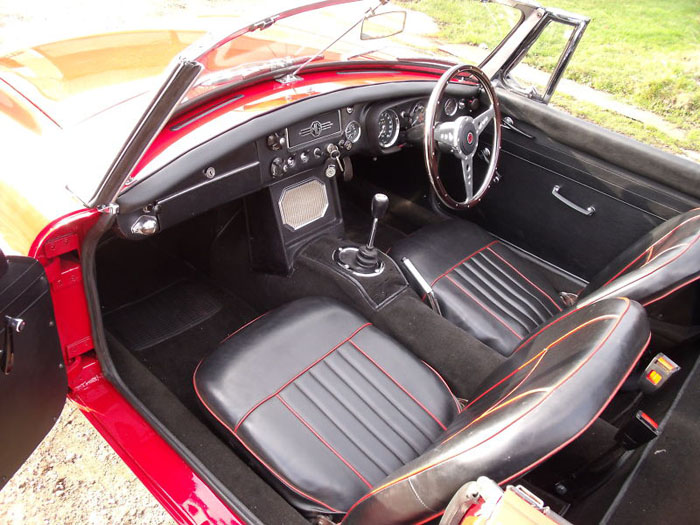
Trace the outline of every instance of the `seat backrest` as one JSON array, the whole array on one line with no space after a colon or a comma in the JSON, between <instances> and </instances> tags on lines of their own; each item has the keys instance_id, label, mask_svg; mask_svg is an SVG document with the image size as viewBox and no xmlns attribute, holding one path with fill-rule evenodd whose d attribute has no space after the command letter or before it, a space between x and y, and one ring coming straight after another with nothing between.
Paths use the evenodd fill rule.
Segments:
<instances>
[{"instance_id":1,"label":"seat backrest","mask_svg":"<svg viewBox=\"0 0 700 525\"><path fill-rule=\"evenodd\" d=\"M523 341L511 357L495 370L476 391L470 402L426 452L383 480L349 510L343 523L395 523L418 522L440 513L461 485L483 474L503 484L523 474L577 438L599 416L632 370L648 343L650 335L646 313L639 304L623 297L599 301L587 307L562 313L540 330Z\"/></svg>"},{"instance_id":2,"label":"seat backrest","mask_svg":"<svg viewBox=\"0 0 700 525\"><path fill-rule=\"evenodd\" d=\"M700 207L677 216L659 225L623 252L593 278L580 295L579 306L583 306L604 298L620 296L628 297L646 306L663 298L700 278Z\"/></svg>"}]
</instances>

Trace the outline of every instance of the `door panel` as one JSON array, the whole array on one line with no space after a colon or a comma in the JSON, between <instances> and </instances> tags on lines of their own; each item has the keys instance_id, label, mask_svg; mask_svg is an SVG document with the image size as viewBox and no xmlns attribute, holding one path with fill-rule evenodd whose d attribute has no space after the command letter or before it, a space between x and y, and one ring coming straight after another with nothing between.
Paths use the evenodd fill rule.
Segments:
<instances>
[{"instance_id":1,"label":"door panel","mask_svg":"<svg viewBox=\"0 0 700 525\"><path fill-rule=\"evenodd\" d=\"M530 101L506 94L502 108L503 114L512 116L516 127L533 137L529 138L504 127L501 153L498 169L501 180L491 188L483 200L475 209L471 218L493 233L554 264L588 281L619 253L651 229L665 220L697 206L700 202L692 194L700 178L700 172L694 173L695 164L647 146L641 154L639 142L615 135L614 155L607 155L613 149L600 147L611 133L599 127L586 123L540 104L536 111L529 111ZM560 196L585 209L591 206L596 210L588 217L567 205L551 193L556 186ZM654 177L649 176L649 162L640 162L640 156L647 156L655 162ZM689 193L678 191L685 177Z\"/></svg>"},{"instance_id":2,"label":"door panel","mask_svg":"<svg viewBox=\"0 0 700 525\"><path fill-rule=\"evenodd\" d=\"M0 272L0 348L5 353L11 345L14 354L13 365L8 374L0 370L0 458L0 489L4 486L8 479L15 473L53 426L63 407L67 391L67 379L60 344L55 326L53 307L48 285L42 266L33 258L8 256L6 272ZM23 327L20 332L7 325L6 316L24 321ZM0 250L0 257L5 258Z\"/></svg>"}]
</instances>

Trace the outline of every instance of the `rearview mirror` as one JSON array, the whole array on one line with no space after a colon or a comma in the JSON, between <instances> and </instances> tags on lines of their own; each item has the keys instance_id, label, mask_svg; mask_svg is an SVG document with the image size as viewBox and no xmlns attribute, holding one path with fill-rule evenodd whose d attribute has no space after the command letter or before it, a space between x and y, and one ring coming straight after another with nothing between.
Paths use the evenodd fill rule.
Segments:
<instances>
[{"instance_id":1,"label":"rearview mirror","mask_svg":"<svg viewBox=\"0 0 700 525\"><path fill-rule=\"evenodd\" d=\"M371 40L385 38L401 33L404 30L406 21L406 11L389 11L368 16L362 21L360 40Z\"/></svg>"}]
</instances>

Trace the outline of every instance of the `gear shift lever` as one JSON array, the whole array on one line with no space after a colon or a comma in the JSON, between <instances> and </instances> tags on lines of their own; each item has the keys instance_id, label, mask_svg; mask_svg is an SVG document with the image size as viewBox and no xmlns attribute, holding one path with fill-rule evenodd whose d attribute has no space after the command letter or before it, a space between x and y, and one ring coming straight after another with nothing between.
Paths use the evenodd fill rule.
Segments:
<instances>
[{"instance_id":1,"label":"gear shift lever","mask_svg":"<svg viewBox=\"0 0 700 525\"><path fill-rule=\"evenodd\" d=\"M374 195L371 205L371 214L373 218L369 239L366 248L370 250L374 249L374 243L379 220L381 220L387 212L389 203L388 198L385 194L378 193Z\"/></svg>"},{"instance_id":2,"label":"gear shift lever","mask_svg":"<svg viewBox=\"0 0 700 525\"><path fill-rule=\"evenodd\" d=\"M336 252L336 260L341 266L358 274L367 275L376 275L382 272L384 266L379 257L379 252L374 246L377 229L379 221L384 217L388 209L389 201L387 195L380 193L374 195L371 206L372 222L369 238L367 244L357 248L353 247L341 248Z\"/></svg>"}]
</instances>

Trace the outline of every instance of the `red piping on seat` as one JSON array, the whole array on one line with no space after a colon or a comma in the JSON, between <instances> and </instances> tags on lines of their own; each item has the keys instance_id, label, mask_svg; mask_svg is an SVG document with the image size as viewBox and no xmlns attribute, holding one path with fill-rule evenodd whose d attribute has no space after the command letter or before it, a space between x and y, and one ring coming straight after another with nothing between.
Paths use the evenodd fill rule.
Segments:
<instances>
[{"instance_id":1,"label":"red piping on seat","mask_svg":"<svg viewBox=\"0 0 700 525\"><path fill-rule=\"evenodd\" d=\"M584 428L563 444L556 448L552 451L527 467L513 475L499 482L500 486L516 478L539 465L574 441L588 429L600 416L607 407L631 373L639 360L647 349L651 339L651 333L638 355L611 395L606 401L602 407Z\"/></svg>"},{"instance_id":2,"label":"red piping on seat","mask_svg":"<svg viewBox=\"0 0 700 525\"><path fill-rule=\"evenodd\" d=\"M302 417L278 394L275 397L282 402L285 407L306 427L334 454L355 474L356 474L367 487L371 489L372 485L332 446Z\"/></svg>"},{"instance_id":3,"label":"red piping on seat","mask_svg":"<svg viewBox=\"0 0 700 525\"><path fill-rule=\"evenodd\" d=\"M554 390L558 388L583 367L597 352L606 342L618 326L623 316L629 309L630 303L628 299L624 298L627 306L621 314L608 316L601 316L582 324L571 330L546 347L543 351L545 355L553 347L563 341L564 341L584 327L589 326L595 322L603 320L617 318L617 320L600 343L596 347L593 351L579 366L553 387L547 395L537 404L526 413L523 416L530 412L547 398ZM518 388L516 387L479 417L474 420L451 436L444 440L441 444L446 443L468 428L474 423L482 419L486 415L493 411L499 404L505 402L506 398L512 394ZM521 381L518 387L522 385L524 381ZM537 364L543 359L544 355L539 360Z\"/></svg>"},{"instance_id":4,"label":"red piping on seat","mask_svg":"<svg viewBox=\"0 0 700 525\"><path fill-rule=\"evenodd\" d=\"M488 248L492 245L500 241L495 240L477 250L463 259L458 262L450 268L441 274L436 278L432 281L431 286L434 286L436 282L462 264L477 254L484 250Z\"/></svg>"},{"instance_id":5,"label":"red piping on seat","mask_svg":"<svg viewBox=\"0 0 700 525\"><path fill-rule=\"evenodd\" d=\"M340 513L342 512L309 495L299 489L272 468L253 451L237 433L228 426L208 405L201 396L196 384L196 374L199 368L199 364L193 375L193 384L195 392L199 400L211 415L239 441L251 455L273 474L278 479L285 485L293 491L313 502L314 502L334 513Z\"/></svg>"},{"instance_id":6,"label":"red piping on seat","mask_svg":"<svg viewBox=\"0 0 700 525\"><path fill-rule=\"evenodd\" d=\"M461 406L458 400L445 380L432 366L425 361L421 360L425 366L426 366L436 374L448 391L456 405L458 413L461 412Z\"/></svg>"},{"instance_id":7,"label":"red piping on seat","mask_svg":"<svg viewBox=\"0 0 700 525\"><path fill-rule=\"evenodd\" d=\"M447 279L466 295L470 298L489 314L491 315L500 323L511 332L519 339L521 338L521 335L519 334L502 319L477 299L473 296L465 289L448 275L445 275Z\"/></svg>"},{"instance_id":8,"label":"red piping on seat","mask_svg":"<svg viewBox=\"0 0 700 525\"><path fill-rule=\"evenodd\" d=\"M621 287L611 291L607 294L600 297L595 301L601 300L610 296L614 294L620 293L620 290L628 287L650 276L654 273L662 269L671 264L681 257L685 253L693 246L700 236L700 231L693 240L692 242L688 243L685 249L672 258L649 272L642 275L638 277L630 282L623 284Z\"/></svg>"},{"instance_id":9,"label":"red piping on seat","mask_svg":"<svg viewBox=\"0 0 700 525\"><path fill-rule=\"evenodd\" d=\"M436 519L441 516L445 513L445 510L443 510L426 518L420 521L414 523L416 524L413 525L423 525L430 522L435 519Z\"/></svg>"},{"instance_id":10,"label":"red piping on seat","mask_svg":"<svg viewBox=\"0 0 700 525\"><path fill-rule=\"evenodd\" d=\"M364 351L353 341L349 339L349 343L370 361L375 366L381 371L412 400L419 406L439 425L442 430L446 430L446 426L422 403L417 399L388 372Z\"/></svg>"},{"instance_id":11,"label":"red piping on seat","mask_svg":"<svg viewBox=\"0 0 700 525\"><path fill-rule=\"evenodd\" d=\"M534 338L551 326L564 319L569 316L578 311L579 310L573 309L561 316L555 319L543 327L523 341L511 354L511 356L517 352L521 349Z\"/></svg>"},{"instance_id":12,"label":"red piping on seat","mask_svg":"<svg viewBox=\"0 0 700 525\"><path fill-rule=\"evenodd\" d=\"M539 358L540 362L548 350L578 331L596 322L616 318L616 315L603 315L581 324L576 327L551 343L536 355L489 388L469 403L465 408L469 408L473 404L489 392L520 371L530 364L533 361ZM537 364L533 368L517 386L495 403L498 404L506 398L522 384L531 374L537 366Z\"/></svg>"},{"instance_id":13,"label":"red piping on seat","mask_svg":"<svg viewBox=\"0 0 700 525\"><path fill-rule=\"evenodd\" d=\"M645 307L669 296L670 295L700 279L700 274L682 284L677 286L671 290L662 295L643 304L644 308Z\"/></svg>"},{"instance_id":14,"label":"red piping on seat","mask_svg":"<svg viewBox=\"0 0 700 525\"><path fill-rule=\"evenodd\" d=\"M675 227L670 231L646 249L638 256L604 284L601 287L609 284L622 274L632 265L642 257L645 253L650 252L650 255L656 245L662 242L680 228L689 222L700 218L700 214L695 216L691 217ZM683 252L669 262L673 262L678 257L688 249L686 248ZM697 239L697 235L693 242L690 243L691 246ZM697 208L691 211L698 211L700 208Z\"/></svg>"},{"instance_id":15,"label":"red piping on seat","mask_svg":"<svg viewBox=\"0 0 700 525\"><path fill-rule=\"evenodd\" d=\"M507 265L521 277L531 285L543 295L561 312L562 308L557 304L553 298L534 283L524 275L508 261L496 252L490 247L487 249Z\"/></svg>"},{"instance_id":16,"label":"red piping on seat","mask_svg":"<svg viewBox=\"0 0 700 525\"><path fill-rule=\"evenodd\" d=\"M349 336L343 340L326 353L289 380L274 392L255 404L252 408L247 411L239 421L234 428L235 433L248 416L261 405L275 396L295 380L331 354L341 346L349 341L363 329L372 324L368 322L363 325L356 330Z\"/></svg>"},{"instance_id":17,"label":"red piping on seat","mask_svg":"<svg viewBox=\"0 0 700 525\"><path fill-rule=\"evenodd\" d=\"M265 312L237 329L232 333L224 338L219 344L223 343L250 325L254 323L264 316L270 312Z\"/></svg>"},{"instance_id":18,"label":"red piping on seat","mask_svg":"<svg viewBox=\"0 0 700 525\"><path fill-rule=\"evenodd\" d=\"M481 445L496 436L522 419L540 405L558 388L583 367L597 352L602 347L619 324L622 319L629 309L630 305L630 301L625 298L619 298L626 303L626 308L619 316L618 320L613 326L605 337L588 357L588 358L550 390L548 394L541 399L537 404L491 436L474 445L467 450L463 450L451 456L424 467L418 470L405 475L391 482L378 487L361 498L351 506L345 515L345 519L357 505L387 488L416 475L431 469L441 464L451 460ZM649 338L625 375L614 392L616 392L632 370L648 345ZM595 420L602 411L602 409L591 422ZM614 394L609 398L608 403L611 400Z\"/></svg>"}]
</instances>

